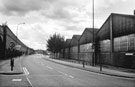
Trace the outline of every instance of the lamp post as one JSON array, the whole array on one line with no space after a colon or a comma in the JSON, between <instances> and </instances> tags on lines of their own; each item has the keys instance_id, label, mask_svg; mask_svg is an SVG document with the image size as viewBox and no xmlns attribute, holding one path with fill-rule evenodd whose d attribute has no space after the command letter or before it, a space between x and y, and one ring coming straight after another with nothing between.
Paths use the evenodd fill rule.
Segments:
<instances>
[{"instance_id":1,"label":"lamp post","mask_svg":"<svg viewBox=\"0 0 135 87\"><path fill-rule=\"evenodd\" d=\"M16 35L16 46L18 43L17 39L18 37L18 29L19 25L24 24L25 24L24 21L23 23L19 23L17 26Z\"/></svg>"},{"instance_id":2,"label":"lamp post","mask_svg":"<svg viewBox=\"0 0 135 87\"><path fill-rule=\"evenodd\" d=\"M93 51L92 62L92 66L96 65L95 64L95 39L94 26L94 0L92 0L92 19L93 23L92 21L93 33L93 39L92 44L93 42L92 47Z\"/></svg>"},{"instance_id":3,"label":"lamp post","mask_svg":"<svg viewBox=\"0 0 135 87\"><path fill-rule=\"evenodd\" d=\"M24 22L22 23L17 24L16 35L16 47L15 45L16 49L16 50L20 50L21 49L21 45L18 45L18 39L17 41L18 37L18 29L19 25L24 24L26 24ZM20 65L21 64L21 60L19 56Z\"/></svg>"}]
</instances>

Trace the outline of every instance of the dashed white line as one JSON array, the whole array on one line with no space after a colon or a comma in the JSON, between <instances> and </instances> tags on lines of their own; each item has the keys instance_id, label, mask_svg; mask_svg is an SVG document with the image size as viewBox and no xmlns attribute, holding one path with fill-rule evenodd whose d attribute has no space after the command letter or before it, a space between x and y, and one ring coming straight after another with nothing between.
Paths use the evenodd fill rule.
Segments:
<instances>
[{"instance_id":1,"label":"dashed white line","mask_svg":"<svg viewBox=\"0 0 135 87\"><path fill-rule=\"evenodd\" d=\"M58 72L65 75L66 73L59 71Z\"/></svg>"},{"instance_id":2,"label":"dashed white line","mask_svg":"<svg viewBox=\"0 0 135 87\"><path fill-rule=\"evenodd\" d=\"M75 78L73 76L69 75L70 78Z\"/></svg>"},{"instance_id":3,"label":"dashed white line","mask_svg":"<svg viewBox=\"0 0 135 87\"><path fill-rule=\"evenodd\" d=\"M67 76L69 75L63 72L59 71L58 72Z\"/></svg>"},{"instance_id":4,"label":"dashed white line","mask_svg":"<svg viewBox=\"0 0 135 87\"><path fill-rule=\"evenodd\" d=\"M66 76L71 77L69 78L74 78L74 77L63 72L59 71L58 72L65 75Z\"/></svg>"},{"instance_id":5,"label":"dashed white line","mask_svg":"<svg viewBox=\"0 0 135 87\"><path fill-rule=\"evenodd\" d=\"M47 66L46 65L47 68L52 70L54 68Z\"/></svg>"}]
</instances>

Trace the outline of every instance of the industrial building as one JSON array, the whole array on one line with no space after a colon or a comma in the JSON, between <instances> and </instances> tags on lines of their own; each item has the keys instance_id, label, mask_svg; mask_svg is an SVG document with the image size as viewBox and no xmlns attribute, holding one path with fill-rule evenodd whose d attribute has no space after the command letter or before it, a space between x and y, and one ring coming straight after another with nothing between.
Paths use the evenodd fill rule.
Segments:
<instances>
[{"instance_id":1,"label":"industrial building","mask_svg":"<svg viewBox=\"0 0 135 87\"><path fill-rule=\"evenodd\" d=\"M67 46L63 49L65 49L64 54L65 54L64 57L67 58L78 60L85 60L85 62L92 63L93 60L94 60L95 64L101 64L114 66L118 67L131 68L135 68L135 15L131 15L123 14L112 13L106 20L100 29L94 29L94 33L95 37L94 36L95 45L94 50L96 51L93 51L92 45L93 41L93 29L91 28L86 28L82 34L82 35L77 37L74 35L70 41L70 43L66 44ZM93 52L96 52L95 53L95 59L91 59L93 58Z\"/></svg>"}]
</instances>

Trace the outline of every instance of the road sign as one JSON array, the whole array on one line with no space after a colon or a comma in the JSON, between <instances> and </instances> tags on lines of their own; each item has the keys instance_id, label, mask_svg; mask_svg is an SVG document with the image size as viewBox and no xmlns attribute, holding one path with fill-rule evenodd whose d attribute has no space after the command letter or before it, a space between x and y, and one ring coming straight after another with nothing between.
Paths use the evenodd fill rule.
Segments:
<instances>
[{"instance_id":1,"label":"road sign","mask_svg":"<svg viewBox=\"0 0 135 87\"><path fill-rule=\"evenodd\" d=\"M135 55L132 53L125 53L125 55L131 56Z\"/></svg>"},{"instance_id":2,"label":"road sign","mask_svg":"<svg viewBox=\"0 0 135 87\"><path fill-rule=\"evenodd\" d=\"M20 50L21 49L21 45L16 45L15 48L16 50Z\"/></svg>"},{"instance_id":3,"label":"road sign","mask_svg":"<svg viewBox=\"0 0 135 87\"><path fill-rule=\"evenodd\" d=\"M15 43L14 42L10 42L10 45L9 45L12 50L15 46Z\"/></svg>"}]
</instances>

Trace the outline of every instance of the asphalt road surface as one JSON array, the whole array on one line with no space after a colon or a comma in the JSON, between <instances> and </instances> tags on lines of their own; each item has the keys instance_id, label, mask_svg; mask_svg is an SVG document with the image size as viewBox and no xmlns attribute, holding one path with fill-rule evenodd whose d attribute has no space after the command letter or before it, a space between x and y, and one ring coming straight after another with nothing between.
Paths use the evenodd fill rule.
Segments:
<instances>
[{"instance_id":1,"label":"asphalt road surface","mask_svg":"<svg viewBox=\"0 0 135 87\"><path fill-rule=\"evenodd\" d=\"M44 56L37 54L29 56L28 56L22 59L22 62L21 60L23 70L25 73L24 75L16 76L12 76L18 78L22 78L22 81L18 82L18 83L23 85L25 87L60 87L135 87L135 80L131 79L123 78L119 77L111 76L100 74L95 73L70 67L59 64L49 61L48 61L45 59L47 56L42 57ZM20 85L16 86L19 87L19 86ZM11 78L13 77L8 77Z\"/></svg>"}]
</instances>

